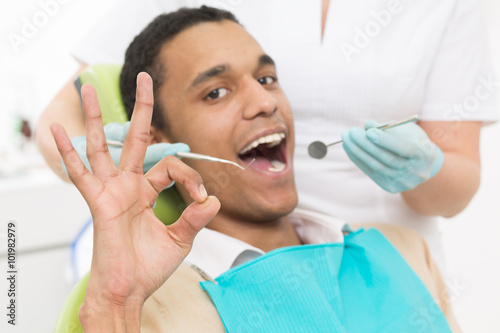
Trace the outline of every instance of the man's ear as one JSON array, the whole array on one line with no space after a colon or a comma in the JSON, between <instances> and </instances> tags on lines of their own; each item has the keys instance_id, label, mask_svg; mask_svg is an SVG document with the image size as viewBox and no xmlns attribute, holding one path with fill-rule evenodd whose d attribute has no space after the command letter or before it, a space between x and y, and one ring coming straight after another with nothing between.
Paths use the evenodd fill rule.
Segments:
<instances>
[{"instance_id":1,"label":"man's ear","mask_svg":"<svg viewBox=\"0 0 500 333\"><path fill-rule=\"evenodd\" d=\"M153 126L151 126L150 129L150 134L149 141L148 145L150 145L158 143L171 143L171 139L170 141L163 131L159 130Z\"/></svg>"}]
</instances>

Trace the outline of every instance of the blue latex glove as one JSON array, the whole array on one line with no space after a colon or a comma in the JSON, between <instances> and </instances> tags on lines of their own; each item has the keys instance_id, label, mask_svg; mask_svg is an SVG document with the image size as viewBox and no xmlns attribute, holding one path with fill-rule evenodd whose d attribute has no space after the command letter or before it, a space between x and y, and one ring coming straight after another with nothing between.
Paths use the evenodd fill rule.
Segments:
<instances>
[{"instance_id":1,"label":"blue latex glove","mask_svg":"<svg viewBox=\"0 0 500 333\"><path fill-rule=\"evenodd\" d=\"M423 129L413 123L411 123L385 130L376 129L380 124L372 120L365 123L365 130L354 127L342 133L343 147L350 159L366 174L380 186L388 192L395 193L410 190L433 177L441 169L443 162L443 154L440 148L431 141Z\"/></svg>"},{"instance_id":2,"label":"blue latex glove","mask_svg":"<svg viewBox=\"0 0 500 333\"><path fill-rule=\"evenodd\" d=\"M175 155L178 151L185 152L189 152L190 150L189 145L182 143L176 143L172 144L166 143L159 143L148 146L145 157L143 168L143 172L146 172L150 169L164 157L170 155ZM128 131L129 126L129 122L122 124L116 123L110 123L103 127L106 139L123 142ZM86 153L86 136L80 136L72 139L71 141L75 149L88 170L91 170L89 162ZM122 149L121 147L110 146L108 146L110 154L116 166L118 165ZM64 169L66 172L66 169L63 162Z\"/></svg>"}]
</instances>

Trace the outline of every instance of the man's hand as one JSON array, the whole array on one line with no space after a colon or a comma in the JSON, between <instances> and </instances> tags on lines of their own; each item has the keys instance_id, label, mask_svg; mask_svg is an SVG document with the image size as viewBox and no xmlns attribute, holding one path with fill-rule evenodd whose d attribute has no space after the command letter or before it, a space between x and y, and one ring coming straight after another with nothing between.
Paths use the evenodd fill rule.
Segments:
<instances>
[{"instance_id":1,"label":"man's hand","mask_svg":"<svg viewBox=\"0 0 500 333\"><path fill-rule=\"evenodd\" d=\"M84 304L79 313L85 331L107 332L140 331L140 315L143 303L154 291L158 289L177 268L189 252L195 235L203 228L218 211L220 204L215 197L208 197L199 174L175 157L169 156L163 159L143 176L143 164L149 136L153 105L152 80L147 73L139 73L137 80L136 103L118 167L113 162L107 146L95 90L87 84L81 88L86 121L86 143L88 160L93 173L89 172L80 159L64 129L59 124L52 124L51 130L71 180L82 194L90 208L94 221L94 246L91 271ZM187 189L194 201L184 212L176 223L167 227L155 217L152 208L159 193L175 180Z\"/></svg>"}]
</instances>

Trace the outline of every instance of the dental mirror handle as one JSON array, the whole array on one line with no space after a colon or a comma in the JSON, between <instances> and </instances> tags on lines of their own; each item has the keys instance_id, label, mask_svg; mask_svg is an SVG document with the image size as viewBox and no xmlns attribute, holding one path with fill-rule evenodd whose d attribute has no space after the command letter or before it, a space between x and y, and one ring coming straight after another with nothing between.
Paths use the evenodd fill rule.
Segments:
<instances>
[{"instance_id":1,"label":"dental mirror handle","mask_svg":"<svg viewBox=\"0 0 500 333\"><path fill-rule=\"evenodd\" d=\"M419 118L418 114L413 116L402 120L391 122L381 125L375 128L383 130L395 127L406 124L408 123L417 121ZM344 142L341 140L339 140L332 143L326 145L326 147L327 147L338 144Z\"/></svg>"},{"instance_id":2,"label":"dental mirror handle","mask_svg":"<svg viewBox=\"0 0 500 333\"><path fill-rule=\"evenodd\" d=\"M325 157L328 151L327 147L335 145L343 142L342 139L334 142L327 145L320 141L316 141L311 143L308 147L308 154L313 158L317 159L321 159ZM405 119L384 124L375 128L383 130L394 127L399 126L411 122L417 121L419 118L418 114L411 117L406 119Z\"/></svg>"}]
</instances>

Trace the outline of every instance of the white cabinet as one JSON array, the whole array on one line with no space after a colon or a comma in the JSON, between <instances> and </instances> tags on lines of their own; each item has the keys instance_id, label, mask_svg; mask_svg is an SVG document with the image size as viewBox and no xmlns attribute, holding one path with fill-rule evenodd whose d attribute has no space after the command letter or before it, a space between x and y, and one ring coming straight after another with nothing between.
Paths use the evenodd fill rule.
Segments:
<instances>
[{"instance_id":1,"label":"white cabinet","mask_svg":"<svg viewBox=\"0 0 500 333\"><path fill-rule=\"evenodd\" d=\"M0 180L0 271L2 272L0 282L0 304L2 304L0 327L0 332L51 332L58 315L71 288L67 273L70 255L69 246L78 232L90 216L86 203L73 185L62 182L53 175L51 171L47 170L36 174ZM5 306L8 301L8 282L5 277L7 270L6 245L7 221L14 221L16 225L16 261L17 271L16 300L17 310L15 327L7 324L7 310Z\"/></svg>"}]
</instances>

